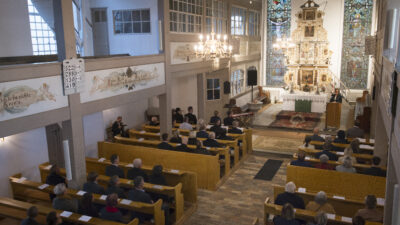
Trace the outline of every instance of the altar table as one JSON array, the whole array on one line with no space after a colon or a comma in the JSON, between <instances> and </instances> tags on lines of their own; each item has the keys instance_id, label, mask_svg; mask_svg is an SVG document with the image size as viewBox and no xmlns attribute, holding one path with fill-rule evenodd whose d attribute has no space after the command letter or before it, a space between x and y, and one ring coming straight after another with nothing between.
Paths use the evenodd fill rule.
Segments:
<instances>
[{"instance_id":1,"label":"altar table","mask_svg":"<svg viewBox=\"0 0 400 225\"><path fill-rule=\"evenodd\" d=\"M285 94L282 96L283 102L282 110L295 111L308 111L307 108L309 108L308 104L312 103L311 104L311 112L324 113L326 110L326 105L328 98L327 94L322 93L319 95L315 94L303 93L296 93L292 94Z\"/></svg>"}]
</instances>

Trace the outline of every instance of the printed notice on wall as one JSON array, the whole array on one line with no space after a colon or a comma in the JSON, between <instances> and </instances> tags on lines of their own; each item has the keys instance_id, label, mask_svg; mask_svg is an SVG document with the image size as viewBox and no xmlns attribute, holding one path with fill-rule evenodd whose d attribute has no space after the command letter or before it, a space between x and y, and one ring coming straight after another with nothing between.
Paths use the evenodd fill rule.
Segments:
<instances>
[{"instance_id":1,"label":"printed notice on wall","mask_svg":"<svg viewBox=\"0 0 400 225\"><path fill-rule=\"evenodd\" d=\"M83 88L84 82L84 74L85 70L84 65L84 60L82 59L72 58L74 59L67 59L63 61L63 79L64 91L64 95L68 95L81 92Z\"/></svg>"}]
</instances>

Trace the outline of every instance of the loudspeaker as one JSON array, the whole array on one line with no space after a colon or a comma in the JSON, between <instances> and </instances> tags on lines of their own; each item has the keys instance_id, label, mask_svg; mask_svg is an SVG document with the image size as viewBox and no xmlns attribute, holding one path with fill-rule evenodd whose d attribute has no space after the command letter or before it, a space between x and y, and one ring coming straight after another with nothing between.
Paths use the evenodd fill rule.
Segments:
<instances>
[{"instance_id":1,"label":"loudspeaker","mask_svg":"<svg viewBox=\"0 0 400 225\"><path fill-rule=\"evenodd\" d=\"M229 81L225 81L224 84L224 94L230 94L230 82Z\"/></svg>"},{"instance_id":2,"label":"loudspeaker","mask_svg":"<svg viewBox=\"0 0 400 225\"><path fill-rule=\"evenodd\" d=\"M257 70L248 70L247 73L247 85L250 86L257 85Z\"/></svg>"}]
</instances>

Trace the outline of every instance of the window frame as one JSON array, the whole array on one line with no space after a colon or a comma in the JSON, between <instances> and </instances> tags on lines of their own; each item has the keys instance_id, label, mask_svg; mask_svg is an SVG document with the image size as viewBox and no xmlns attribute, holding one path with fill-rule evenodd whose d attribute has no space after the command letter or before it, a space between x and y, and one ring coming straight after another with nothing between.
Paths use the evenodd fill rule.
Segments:
<instances>
[{"instance_id":1,"label":"window frame","mask_svg":"<svg viewBox=\"0 0 400 225\"><path fill-rule=\"evenodd\" d=\"M207 78L206 81L206 88L207 92L206 93L206 97L207 101L221 100L221 89L220 78ZM212 91L212 98L210 99L209 100L208 93L210 91ZM211 81L212 79L212 86L210 89L208 85L210 79ZM219 93L219 95L217 99L215 96L215 91L218 91ZM218 80L218 86L216 89L215 85L215 81Z\"/></svg>"},{"instance_id":2,"label":"window frame","mask_svg":"<svg viewBox=\"0 0 400 225\"><path fill-rule=\"evenodd\" d=\"M230 17L231 25L231 30L230 35L235 36L246 36L247 34L247 16L248 12L247 8L235 5L232 5L231 8L231 13ZM237 33L236 30L240 28L239 27L234 25L236 24L235 21L237 21L233 18L235 18L239 15L233 15L233 14L235 10L233 9L239 10L239 13L242 9L244 13L244 14L239 16L244 17L242 25L243 26L242 30L243 34Z\"/></svg>"},{"instance_id":3,"label":"window frame","mask_svg":"<svg viewBox=\"0 0 400 225\"><path fill-rule=\"evenodd\" d=\"M228 5L226 1L222 0L205 0L205 16L204 14L205 20L205 26L204 28L205 32L209 33L213 32L217 34L227 34L228 32ZM208 4L212 4L210 8ZM208 14L210 11L211 15ZM215 8L215 4L216 2L216 6ZM221 8L219 7L222 6ZM216 13L217 15L214 14Z\"/></svg>"},{"instance_id":4,"label":"window frame","mask_svg":"<svg viewBox=\"0 0 400 225\"><path fill-rule=\"evenodd\" d=\"M258 11L253 10L249 10L248 13L248 36L252 36L255 37L260 36L260 12ZM254 14L254 23L251 22L250 15L253 14ZM253 28L254 34L250 33L252 27Z\"/></svg>"},{"instance_id":5,"label":"window frame","mask_svg":"<svg viewBox=\"0 0 400 225\"><path fill-rule=\"evenodd\" d=\"M136 9L124 9L112 10L113 26L113 34L116 35L152 35L151 12L150 8L138 8ZM120 23L123 25L126 23L131 23L132 25L132 32L127 33L123 32L119 33L116 33L116 23ZM130 11L131 15L131 20L129 21L121 20L123 21L116 21L116 20L115 16L117 12L121 12L122 18L124 17L122 13L126 11ZM135 11L139 11L140 13L140 20L136 21L133 20L132 15L132 13ZM144 10L148 10L149 14L149 20L142 20L142 11L146 11ZM134 23L140 23L141 32L134 32ZM147 23L148 22L149 24L149 32L143 32L143 23ZM124 29L125 28L121 29L124 30Z\"/></svg>"},{"instance_id":6,"label":"window frame","mask_svg":"<svg viewBox=\"0 0 400 225\"><path fill-rule=\"evenodd\" d=\"M191 0L191 2L187 0L169 0L169 30L171 33L190 34L198 34L203 32L203 22L204 12L203 14L204 6L204 0Z\"/></svg>"}]
</instances>

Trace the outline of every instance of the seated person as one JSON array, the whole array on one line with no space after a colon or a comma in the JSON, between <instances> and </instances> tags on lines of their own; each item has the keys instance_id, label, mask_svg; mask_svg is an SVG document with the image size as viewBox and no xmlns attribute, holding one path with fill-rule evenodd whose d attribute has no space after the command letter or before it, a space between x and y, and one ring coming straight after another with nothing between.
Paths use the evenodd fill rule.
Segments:
<instances>
[{"instance_id":1,"label":"seated person","mask_svg":"<svg viewBox=\"0 0 400 225\"><path fill-rule=\"evenodd\" d=\"M342 164L337 166L336 167L336 171L340 172L355 173L356 173L356 169L352 166L352 161L350 157L346 157L348 158L345 158Z\"/></svg>"},{"instance_id":2,"label":"seated person","mask_svg":"<svg viewBox=\"0 0 400 225\"><path fill-rule=\"evenodd\" d=\"M311 137L311 141L325 142L324 141L326 140L320 136L319 135L319 128L317 127L316 126L313 130L313 135ZM322 146L318 145L317 146L316 144L315 149L322 149Z\"/></svg>"},{"instance_id":3,"label":"seated person","mask_svg":"<svg viewBox=\"0 0 400 225\"><path fill-rule=\"evenodd\" d=\"M219 142L215 140L215 134L214 132L210 132L209 134L209 138L203 141L203 146L208 147L218 147L216 148L222 147L222 144L218 143Z\"/></svg>"},{"instance_id":4,"label":"seated person","mask_svg":"<svg viewBox=\"0 0 400 225\"><path fill-rule=\"evenodd\" d=\"M217 121L215 125L210 128L210 131L214 132L216 136L217 139L221 139L219 138L226 136L226 131L225 129L221 127L221 121Z\"/></svg>"},{"instance_id":5,"label":"seated person","mask_svg":"<svg viewBox=\"0 0 400 225\"><path fill-rule=\"evenodd\" d=\"M53 200L52 205L53 209L68 211L76 213L78 209L78 202L77 200L70 197L71 196L66 195L67 191L66 185L64 183L60 183L55 186L53 191L56 196Z\"/></svg>"},{"instance_id":6,"label":"seated person","mask_svg":"<svg viewBox=\"0 0 400 225\"><path fill-rule=\"evenodd\" d=\"M168 150L172 150L174 149L173 146L171 146L168 142L168 135L167 133L163 133L161 136L162 142L159 144L158 144L157 148L160 149Z\"/></svg>"},{"instance_id":7,"label":"seated person","mask_svg":"<svg viewBox=\"0 0 400 225\"><path fill-rule=\"evenodd\" d=\"M364 173L364 174L368 175L377 176L386 177L386 171L381 169L379 166L381 159L379 157L375 156L372 160L372 164L370 168L367 169Z\"/></svg>"},{"instance_id":8,"label":"seated person","mask_svg":"<svg viewBox=\"0 0 400 225\"><path fill-rule=\"evenodd\" d=\"M239 126L239 122L237 121L233 121L232 126L232 128L228 129L228 133L241 134L243 134L242 130L238 128Z\"/></svg>"},{"instance_id":9,"label":"seated person","mask_svg":"<svg viewBox=\"0 0 400 225\"><path fill-rule=\"evenodd\" d=\"M111 177L110 178L107 190L106 189L106 194L109 195L114 193L118 195L119 198L125 198L126 196L124 191L120 186L120 181L118 176L116 175L115 175Z\"/></svg>"},{"instance_id":10,"label":"seated person","mask_svg":"<svg viewBox=\"0 0 400 225\"><path fill-rule=\"evenodd\" d=\"M360 146L360 141L358 139L354 139L350 142L350 146L354 154L355 153L360 153L360 149L359 144Z\"/></svg>"},{"instance_id":11,"label":"seated person","mask_svg":"<svg viewBox=\"0 0 400 225\"><path fill-rule=\"evenodd\" d=\"M188 122L191 124L196 125L197 123L197 118L193 113L193 108L194 107L190 106L188 108L188 113L184 115L186 116L184 117L188 117Z\"/></svg>"},{"instance_id":12,"label":"seated person","mask_svg":"<svg viewBox=\"0 0 400 225\"><path fill-rule=\"evenodd\" d=\"M182 143L174 148L176 149L174 150L178 151L187 152L191 152L191 150L187 147L188 139L187 137L182 137Z\"/></svg>"},{"instance_id":13,"label":"seated person","mask_svg":"<svg viewBox=\"0 0 400 225\"><path fill-rule=\"evenodd\" d=\"M364 220L374 222L383 222L383 213L376 209L377 204L377 200L375 196L373 195L368 195L366 198L365 203L366 207L363 209L359 209L355 215L355 217L358 216L362 217Z\"/></svg>"},{"instance_id":14,"label":"seated person","mask_svg":"<svg viewBox=\"0 0 400 225\"><path fill-rule=\"evenodd\" d=\"M196 144L196 148L193 152L192 150L193 153L202 154L211 155L211 152L205 148L203 148L202 142L198 140L197 140Z\"/></svg>"},{"instance_id":15,"label":"seated person","mask_svg":"<svg viewBox=\"0 0 400 225\"><path fill-rule=\"evenodd\" d=\"M276 225L300 225L300 223L299 221L295 219L295 214L293 206L289 203L285 203L282 208L281 215L275 216L273 220L273 224Z\"/></svg>"},{"instance_id":16,"label":"seated person","mask_svg":"<svg viewBox=\"0 0 400 225\"><path fill-rule=\"evenodd\" d=\"M187 130L191 131L193 128L193 126L189 123L189 119L186 115L184 118L184 122L180 124L179 129L183 130Z\"/></svg>"},{"instance_id":17,"label":"seated person","mask_svg":"<svg viewBox=\"0 0 400 225\"><path fill-rule=\"evenodd\" d=\"M356 120L353 127L348 129L346 132L347 134L347 138L364 138L364 130L363 130L359 127L360 125L360 121L358 120Z\"/></svg>"},{"instance_id":18,"label":"seated person","mask_svg":"<svg viewBox=\"0 0 400 225\"><path fill-rule=\"evenodd\" d=\"M347 142L345 131L341 130L340 129L337 133L337 137L333 140L333 143L346 144L348 144L348 140Z\"/></svg>"},{"instance_id":19,"label":"seated person","mask_svg":"<svg viewBox=\"0 0 400 225\"><path fill-rule=\"evenodd\" d=\"M61 175L59 167L55 164L50 168L50 173L46 178L46 184L53 185L51 186L56 186L57 184L62 183L66 184L67 187L67 183L65 177ZM51 202L55 197L56 196L52 193L49 193Z\"/></svg>"},{"instance_id":20,"label":"seated person","mask_svg":"<svg viewBox=\"0 0 400 225\"><path fill-rule=\"evenodd\" d=\"M144 191L144 182L143 177L139 176L137 176L134 180L134 188L132 189L128 192L128 199L134 201L146 203L151 204L153 204L153 199L152 201L151 196ZM151 220L151 215L149 215L132 211L131 217L132 219L136 217L140 220L140 224L147 220Z\"/></svg>"},{"instance_id":21,"label":"seated person","mask_svg":"<svg viewBox=\"0 0 400 225\"><path fill-rule=\"evenodd\" d=\"M146 172L141 169L142 165L142 160L139 158L137 158L133 160L133 168L127 171L127 178L133 180L138 176L141 176L144 180L146 182L148 181L148 177L146 173Z\"/></svg>"},{"instance_id":22,"label":"seated person","mask_svg":"<svg viewBox=\"0 0 400 225\"><path fill-rule=\"evenodd\" d=\"M199 130L196 134L196 137L199 138L208 138L209 135L206 130L206 126L204 125L200 125Z\"/></svg>"},{"instance_id":23,"label":"seated person","mask_svg":"<svg viewBox=\"0 0 400 225\"><path fill-rule=\"evenodd\" d=\"M188 145L196 145L197 141L196 135L196 131L191 131L189 134Z\"/></svg>"},{"instance_id":24,"label":"seated person","mask_svg":"<svg viewBox=\"0 0 400 225\"><path fill-rule=\"evenodd\" d=\"M176 123L183 123L183 119L184 120L182 112L180 108L176 108L175 113L175 118L174 118Z\"/></svg>"},{"instance_id":25,"label":"seated person","mask_svg":"<svg viewBox=\"0 0 400 225\"><path fill-rule=\"evenodd\" d=\"M101 194L101 195L105 193L105 191L103 187L99 185L97 179L98 181L98 174L95 172L90 172L87 177L87 181L83 186L83 190L90 193Z\"/></svg>"},{"instance_id":26,"label":"seated person","mask_svg":"<svg viewBox=\"0 0 400 225\"><path fill-rule=\"evenodd\" d=\"M182 141L182 140L179 134L179 130L177 129L172 131L172 136L170 140L169 141L169 142L174 143L181 143Z\"/></svg>"},{"instance_id":27,"label":"seated person","mask_svg":"<svg viewBox=\"0 0 400 225\"><path fill-rule=\"evenodd\" d=\"M157 116L152 116L151 119L150 123L149 121L149 126L159 126L160 124L158 120Z\"/></svg>"},{"instance_id":28,"label":"seated person","mask_svg":"<svg viewBox=\"0 0 400 225\"><path fill-rule=\"evenodd\" d=\"M112 127L113 137L119 135L123 136L124 130L124 126L127 126L123 124L122 120L122 116L118 116L116 121L113 123Z\"/></svg>"},{"instance_id":29,"label":"seated person","mask_svg":"<svg viewBox=\"0 0 400 225\"><path fill-rule=\"evenodd\" d=\"M285 192L278 195L274 202L274 204L280 205L284 205L287 203L289 203L295 208L305 209L305 205L303 199L295 193L296 187L296 185L292 182L288 182L285 186Z\"/></svg>"},{"instance_id":30,"label":"seated person","mask_svg":"<svg viewBox=\"0 0 400 225\"><path fill-rule=\"evenodd\" d=\"M318 212L315 217L314 219L314 223L310 223L306 225L327 225L328 221L328 219L326 213L322 212Z\"/></svg>"},{"instance_id":31,"label":"seated person","mask_svg":"<svg viewBox=\"0 0 400 225\"><path fill-rule=\"evenodd\" d=\"M106 199L106 206L100 210L100 218L107 220L118 222L123 222L122 218L122 214L118 208L117 209L118 202L118 198L117 194L113 193L114 194L109 194Z\"/></svg>"},{"instance_id":32,"label":"seated person","mask_svg":"<svg viewBox=\"0 0 400 225\"><path fill-rule=\"evenodd\" d=\"M22 220L20 225L39 225L39 223L34 219L36 218L38 214L38 210L36 206L30 206L32 207L28 208L27 213L28 218L27 218L23 220Z\"/></svg>"},{"instance_id":33,"label":"seated person","mask_svg":"<svg viewBox=\"0 0 400 225\"><path fill-rule=\"evenodd\" d=\"M49 225L59 225L63 223L62 219L61 218L60 213L59 215L56 211L52 211L48 213L46 217L46 224Z\"/></svg>"},{"instance_id":34,"label":"seated person","mask_svg":"<svg viewBox=\"0 0 400 225\"><path fill-rule=\"evenodd\" d=\"M320 156L324 154L328 156L329 160L335 161L339 160L338 159L337 155L331 152L332 147L330 143L326 142L327 143L324 143L323 147L323 151L319 152L315 154L315 158L320 158Z\"/></svg>"},{"instance_id":35,"label":"seated person","mask_svg":"<svg viewBox=\"0 0 400 225\"><path fill-rule=\"evenodd\" d=\"M365 225L366 222L365 221L361 216L354 216L352 219L352 224L355 225Z\"/></svg>"},{"instance_id":36,"label":"seated person","mask_svg":"<svg viewBox=\"0 0 400 225\"><path fill-rule=\"evenodd\" d=\"M110 176L110 177L114 175L118 175L120 178L124 178L125 177L123 169L119 167L119 156L117 154L113 154L112 156L111 154L110 160L112 164L107 166L105 172L106 176Z\"/></svg>"},{"instance_id":37,"label":"seated person","mask_svg":"<svg viewBox=\"0 0 400 225\"><path fill-rule=\"evenodd\" d=\"M149 179L149 183L158 185L162 185L166 186L167 184L166 180L163 174L163 167L160 165L155 165L152 170L152 174L151 174Z\"/></svg>"},{"instance_id":38,"label":"seated person","mask_svg":"<svg viewBox=\"0 0 400 225\"><path fill-rule=\"evenodd\" d=\"M300 150L299 152L298 150L297 157L298 159L291 162L290 165L299 166L308 167L312 167L311 163L307 161L305 161L305 157L306 155L305 151Z\"/></svg>"},{"instance_id":39,"label":"seated person","mask_svg":"<svg viewBox=\"0 0 400 225\"><path fill-rule=\"evenodd\" d=\"M320 169L332 170L334 169L333 166L328 163L329 159L329 158L326 154L322 154L321 156L320 154L319 160L320 158L320 163L319 163L314 167Z\"/></svg>"},{"instance_id":40,"label":"seated person","mask_svg":"<svg viewBox=\"0 0 400 225\"><path fill-rule=\"evenodd\" d=\"M232 126L234 120L233 116L233 112L232 111L228 111L227 113L227 117L223 119L225 120L223 121L225 126Z\"/></svg>"},{"instance_id":41,"label":"seated person","mask_svg":"<svg viewBox=\"0 0 400 225\"><path fill-rule=\"evenodd\" d=\"M312 145L309 143L313 140L311 139L312 137L310 136L306 136L304 142L304 144L300 147L302 148L315 149L314 145Z\"/></svg>"},{"instance_id":42,"label":"seated person","mask_svg":"<svg viewBox=\"0 0 400 225\"><path fill-rule=\"evenodd\" d=\"M213 125L215 124L217 120L221 120L220 116L219 118L219 113L216 109L214 112L214 117L213 115L210 119L210 122L209 123Z\"/></svg>"},{"instance_id":43,"label":"seated person","mask_svg":"<svg viewBox=\"0 0 400 225\"><path fill-rule=\"evenodd\" d=\"M83 195L79 205L78 212L79 214L94 217L99 217L99 215L96 207L93 203L93 195L89 192L88 192Z\"/></svg>"},{"instance_id":44,"label":"seated person","mask_svg":"<svg viewBox=\"0 0 400 225\"><path fill-rule=\"evenodd\" d=\"M351 157L352 164L356 164L357 162L356 158L352 156L353 154L353 150L349 147L347 147L344 151L344 155L341 157L339 157L338 162L343 163L345 158L349 157L350 159Z\"/></svg>"},{"instance_id":45,"label":"seated person","mask_svg":"<svg viewBox=\"0 0 400 225\"><path fill-rule=\"evenodd\" d=\"M327 197L325 192L321 191L315 195L314 201L311 201L307 204L306 209L307 210L313 211L316 212L322 212L334 214L336 213L332 205L327 202Z\"/></svg>"}]
</instances>

